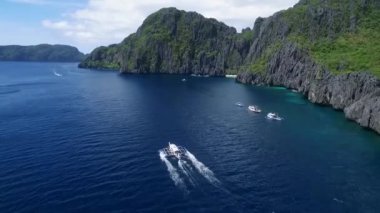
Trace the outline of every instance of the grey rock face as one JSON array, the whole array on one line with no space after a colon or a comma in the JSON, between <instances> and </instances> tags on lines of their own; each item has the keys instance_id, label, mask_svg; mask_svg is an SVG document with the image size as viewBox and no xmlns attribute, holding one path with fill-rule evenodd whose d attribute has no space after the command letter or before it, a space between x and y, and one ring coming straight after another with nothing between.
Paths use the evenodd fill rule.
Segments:
<instances>
[{"instance_id":1,"label":"grey rock face","mask_svg":"<svg viewBox=\"0 0 380 213\"><path fill-rule=\"evenodd\" d=\"M258 18L255 22L253 32L253 42L251 46L248 54L244 61L248 62L253 61L257 59L263 53L264 49L270 45L275 41L280 41L284 40L287 35L289 31L288 25L281 15L283 12L279 12L268 18Z\"/></svg>"},{"instance_id":2,"label":"grey rock face","mask_svg":"<svg viewBox=\"0 0 380 213\"><path fill-rule=\"evenodd\" d=\"M311 60L309 56L295 45L291 43L286 43L270 60L267 71L263 74L256 74L247 72L239 74L236 80L241 83L261 85L259 84L282 86L297 90L302 93L313 103L325 105L329 105L336 109L343 110L347 118L358 122L361 126L372 129L380 134L380 81L375 77L365 72L361 72L338 75L333 75Z\"/></svg>"},{"instance_id":3,"label":"grey rock face","mask_svg":"<svg viewBox=\"0 0 380 213\"><path fill-rule=\"evenodd\" d=\"M253 41L248 54L244 62L249 65L259 64L259 70L255 67L250 70L248 65L246 71L239 74L236 80L246 84L283 86L291 89L295 89L303 94L313 103L331 106L336 109L343 110L347 118L358 122L361 126L372 129L380 134L380 84L378 78L360 70L355 73L334 75L325 67L317 63L310 57L309 52L295 43L298 39L293 35L301 35L310 42L318 42L318 39L323 38L332 41L344 32L354 32L359 28L360 16L375 8L380 8L380 1L372 0L347 0L348 5L342 2L341 7L331 6L331 1L323 0L318 1L308 0L301 0L294 8L293 13L288 13L284 11L279 12L268 18L258 18L255 23L253 31ZM280 47L273 48L273 43L281 43ZM344 63L337 70L345 70ZM261 66L265 60L265 67Z\"/></svg>"},{"instance_id":4,"label":"grey rock face","mask_svg":"<svg viewBox=\"0 0 380 213\"><path fill-rule=\"evenodd\" d=\"M349 106L344 109L345 114L348 119L354 120L362 126L365 127L370 128L374 130L380 134L380 88L377 88L375 91L363 97L358 101L355 102Z\"/></svg>"},{"instance_id":5,"label":"grey rock face","mask_svg":"<svg viewBox=\"0 0 380 213\"><path fill-rule=\"evenodd\" d=\"M127 73L145 73L198 74L204 74L216 76L224 76L227 70L233 70L241 64L248 53L251 44L250 29L246 29L241 33L237 33L236 29L214 19L204 17L198 13L181 11L174 8L164 8L149 16L139 28L136 33L132 34L123 40L121 43L107 47L101 47L94 50L79 66L85 68L108 68Z\"/></svg>"},{"instance_id":6,"label":"grey rock face","mask_svg":"<svg viewBox=\"0 0 380 213\"><path fill-rule=\"evenodd\" d=\"M119 44L95 49L79 66L87 68L108 68L127 73L141 73L204 74L216 76L222 76L228 73L238 73L237 82L259 85L263 84L281 86L297 90L306 96L311 102L324 105L329 105L338 110L344 110L346 117L380 133L380 115L379 108L380 88L378 79L364 72L336 75L331 74L329 70L316 62L309 56L310 48L309 43L318 42L322 39L333 42L337 38L344 33L350 32L354 33L360 28L360 17L364 17L366 13L374 8L380 8L380 0L348 0L344 1L314 0L302 0L291 9L279 12L267 18L257 18L253 30L245 29L241 33L237 33L235 29L213 19L208 19L194 12L181 11L174 8L165 8L149 16L137 31L126 38ZM341 62L336 71L345 70L347 65Z\"/></svg>"}]
</instances>

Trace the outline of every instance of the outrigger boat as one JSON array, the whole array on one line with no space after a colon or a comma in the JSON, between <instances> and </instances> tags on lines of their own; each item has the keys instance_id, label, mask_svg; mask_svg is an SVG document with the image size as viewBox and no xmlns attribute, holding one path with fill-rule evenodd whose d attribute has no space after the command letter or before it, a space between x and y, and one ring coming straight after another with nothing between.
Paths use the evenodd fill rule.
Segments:
<instances>
[{"instance_id":1,"label":"outrigger boat","mask_svg":"<svg viewBox=\"0 0 380 213\"><path fill-rule=\"evenodd\" d=\"M248 108L249 110L253 112L260 113L261 111L261 109L254 105L250 105Z\"/></svg>"},{"instance_id":2,"label":"outrigger boat","mask_svg":"<svg viewBox=\"0 0 380 213\"><path fill-rule=\"evenodd\" d=\"M180 146L178 146L169 142L168 145L169 146L163 149L163 150L166 156L172 156L178 158L176 159L181 159L185 154L186 153L186 149Z\"/></svg>"}]
</instances>

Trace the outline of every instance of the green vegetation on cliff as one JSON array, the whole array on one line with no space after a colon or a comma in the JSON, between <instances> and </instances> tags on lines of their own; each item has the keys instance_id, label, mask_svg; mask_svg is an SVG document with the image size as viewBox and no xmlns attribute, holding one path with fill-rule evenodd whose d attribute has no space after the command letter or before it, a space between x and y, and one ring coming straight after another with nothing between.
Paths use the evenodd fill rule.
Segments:
<instances>
[{"instance_id":1,"label":"green vegetation on cliff","mask_svg":"<svg viewBox=\"0 0 380 213\"><path fill-rule=\"evenodd\" d=\"M76 62L80 61L84 58L84 54L78 51L78 49L74 47L65 45L56 45L40 44L42 45L30 46L24 46L14 45L4 46L0 46L0 61L31 61L52 62Z\"/></svg>"},{"instance_id":2,"label":"green vegetation on cliff","mask_svg":"<svg viewBox=\"0 0 380 213\"><path fill-rule=\"evenodd\" d=\"M94 50L79 66L83 67L109 69L119 69L123 72L146 73L195 73L217 75L224 75L226 70L233 69L241 64L249 49L252 33L251 29L246 29L239 35L235 29L213 19L206 18L199 14L194 12L187 12L171 8L164 8L149 16L143 23L136 33L132 34L123 40L120 44L112 45L108 47L101 47Z\"/></svg>"},{"instance_id":3,"label":"green vegetation on cliff","mask_svg":"<svg viewBox=\"0 0 380 213\"><path fill-rule=\"evenodd\" d=\"M174 8L164 8L149 16L137 31L126 38L119 44L97 48L81 63L80 67L111 69L117 69L123 72L144 73L200 73L212 75L223 75L227 73L251 72L264 74L269 69L272 58L282 50L286 43L291 43L295 44L320 65L337 74L358 71L368 71L380 77L380 16L378 0L301 0L298 4L287 10L281 11L268 18L257 18L253 30L248 28L237 34L235 29L213 19L208 19L194 12L181 11Z\"/></svg>"},{"instance_id":4,"label":"green vegetation on cliff","mask_svg":"<svg viewBox=\"0 0 380 213\"><path fill-rule=\"evenodd\" d=\"M338 74L346 72L361 71L369 71L380 78L380 23L376 23L375 20L380 20L380 14L378 10L361 19L357 31L352 33L351 32L343 34L333 41L325 40L321 40L317 43L313 44L310 48L311 55L319 62L325 65L334 73Z\"/></svg>"},{"instance_id":5,"label":"green vegetation on cliff","mask_svg":"<svg viewBox=\"0 0 380 213\"><path fill-rule=\"evenodd\" d=\"M284 18L291 28L288 38L291 41L295 42L308 51L311 56L318 63L326 66L332 73L339 74L356 71L369 71L380 78L380 11L378 2L371 0L336 0L324 1L310 0L308 1L302 1L294 7L284 12Z\"/></svg>"},{"instance_id":6,"label":"green vegetation on cliff","mask_svg":"<svg viewBox=\"0 0 380 213\"><path fill-rule=\"evenodd\" d=\"M269 61L278 50L282 48L282 44L281 42L277 40L268 46L257 59L253 62L249 61L239 67L239 72L249 72L259 74L264 74L267 69L268 69Z\"/></svg>"}]
</instances>

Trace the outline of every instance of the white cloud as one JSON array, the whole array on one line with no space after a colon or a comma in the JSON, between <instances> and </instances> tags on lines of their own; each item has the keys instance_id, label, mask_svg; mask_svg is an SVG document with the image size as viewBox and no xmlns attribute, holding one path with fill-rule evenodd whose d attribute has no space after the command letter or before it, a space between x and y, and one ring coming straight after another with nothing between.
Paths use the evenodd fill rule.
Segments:
<instances>
[{"instance_id":1,"label":"white cloud","mask_svg":"<svg viewBox=\"0 0 380 213\"><path fill-rule=\"evenodd\" d=\"M265 17L270 15L279 10L285 9L294 5L299 0L270 0L266 1L258 0L195 0L191 1L187 0L163 0L159 1L155 0L88 0L87 5L84 7L68 14L62 16L61 20L43 20L42 26L58 31L68 39L70 39L75 43L82 44L85 46L94 48L99 45L106 45L119 42L129 34L134 32L147 16L163 7L176 7L188 11L196 11L207 17L212 17L224 22L229 25L235 27L239 30L245 27L252 27L255 19L260 16ZM26 1L37 2L46 0L13 0L16 1Z\"/></svg>"},{"instance_id":2,"label":"white cloud","mask_svg":"<svg viewBox=\"0 0 380 213\"><path fill-rule=\"evenodd\" d=\"M86 30L86 29L82 24L76 23L77 24L70 23L66 21L61 21L53 22L49 20L46 20L42 21L43 26L49 28L60 30L71 31L73 30L78 31Z\"/></svg>"}]
</instances>

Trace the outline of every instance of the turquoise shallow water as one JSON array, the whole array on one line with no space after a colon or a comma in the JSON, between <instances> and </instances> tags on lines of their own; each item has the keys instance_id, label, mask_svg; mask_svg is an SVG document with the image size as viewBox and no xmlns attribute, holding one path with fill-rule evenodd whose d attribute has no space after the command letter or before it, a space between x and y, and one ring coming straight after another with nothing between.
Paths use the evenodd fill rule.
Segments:
<instances>
[{"instance_id":1,"label":"turquoise shallow water","mask_svg":"<svg viewBox=\"0 0 380 213\"><path fill-rule=\"evenodd\" d=\"M44 63L21 63L7 62L0 65L0 212L102 212L106 211L121 212L295 212L380 212L380 137L345 119L343 113L332 109L311 104L298 94L282 88L257 87L239 84L230 79L161 75L119 75L113 72L102 72L77 69L76 64ZM168 158L160 159L159 150L166 146L169 140L186 148L192 155L183 161ZM235 106L236 102L258 105L265 111L261 114L251 113L244 107ZM277 111L285 120L276 122L265 119L264 112ZM180 81L185 77L187 82Z\"/></svg>"}]
</instances>

